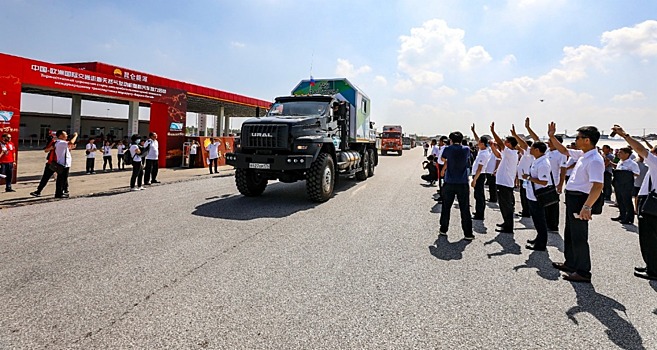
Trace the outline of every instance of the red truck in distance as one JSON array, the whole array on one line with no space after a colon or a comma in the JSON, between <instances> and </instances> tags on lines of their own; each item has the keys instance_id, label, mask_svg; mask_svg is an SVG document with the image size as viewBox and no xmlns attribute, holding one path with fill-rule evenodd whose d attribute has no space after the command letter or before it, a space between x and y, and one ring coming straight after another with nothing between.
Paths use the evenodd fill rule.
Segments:
<instances>
[{"instance_id":1,"label":"red truck in distance","mask_svg":"<svg viewBox=\"0 0 657 350\"><path fill-rule=\"evenodd\" d=\"M402 125L383 125L383 131L381 135L381 154L386 156L389 151L397 152L401 157L403 150L403 142Z\"/></svg>"}]
</instances>

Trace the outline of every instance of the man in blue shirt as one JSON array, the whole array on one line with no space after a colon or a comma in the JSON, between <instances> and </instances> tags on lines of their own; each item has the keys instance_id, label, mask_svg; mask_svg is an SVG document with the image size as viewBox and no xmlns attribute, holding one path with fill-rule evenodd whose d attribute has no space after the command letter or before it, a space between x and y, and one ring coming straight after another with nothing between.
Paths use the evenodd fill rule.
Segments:
<instances>
[{"instance_id":1,"label":"man in blue shirt","mask_svg":"<svg viewBox=\"0 0 657 350\"><path fill-rule=\"evenodd\" d=\"M450 213L455 197L458 201L461 215L461 224L464 234L466 240L473 240L474 238L472 227L472 218L470 214L469 195L468 167L470 155L470 149L466 146L461 146L463 136L461 132L455 131L448 136L452 144L443 150L441 157L444 164L442 171L444 178L444 184L442 190L442 207L440 221L440 235L446 235L449 227Z\"/></svg>"}]
</instances>

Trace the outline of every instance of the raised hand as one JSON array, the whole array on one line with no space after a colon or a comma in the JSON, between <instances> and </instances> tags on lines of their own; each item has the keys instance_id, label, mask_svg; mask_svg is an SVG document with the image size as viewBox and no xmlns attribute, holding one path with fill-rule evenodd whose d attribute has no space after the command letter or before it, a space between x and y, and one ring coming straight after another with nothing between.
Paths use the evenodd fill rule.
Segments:
<instances>
[{"instance_id":1,"label":"raised hand","mask_svg":"<svg viewBox=\"0 0 657 350\"><path fill-rule=\"evenodd\" d=\"M525 126L526 128L530 128L530 118L528 117L526 117L525 122Z\"/></svg>"},{"instance_id":2,"label":"raised hand","mask_svg":"<svg viewBox=\"0 0 657 350\"><path fill-rule=\"evenodd\" d=\"M517 134L516 131L515 126L516 125L512 124L511 134L514 136L518 135Z\"/></svg>"},{"instance_id":3,"label":"raised hand","mask_svg":"<svg viewBox=\"0 0 657 350\"><path fill-rule=\"evenodd\" d=\"M494 132L495 130L495 122L492 122L490 128L491 132Z\"/></svg>"},{"instance_id":4,"label":"raised hand","mask_svg":"<svg viewBox=\"0 0 657 350\"><path fill-rule=\"evenodd\" d=\"M548 135L551 137L555 135L556 131L556 123L554 122L550 122L552 123L548 124Z\"/></svg>"},{"instance_id":5,"label":"raised hand","mask_svg":"<svg viewBox=\"0 0 657 350\"><path fill-rule=\"evenodd\" d=\"M474 134L476 132L475 129L475 124L473 123L471 127L471 130Z\"/></svg>"},{"instance_id":6,"label":"raised hand","mask_svg":"<svg viewBox=\"0 0 657 350\"><path fill-rule=\"evenodd\" d=\"M622 127L616 124L612 127L612 131L619 135L619 136L624 137L628 134L623 130L623 128Z\"/></svg>"}]
</instances>

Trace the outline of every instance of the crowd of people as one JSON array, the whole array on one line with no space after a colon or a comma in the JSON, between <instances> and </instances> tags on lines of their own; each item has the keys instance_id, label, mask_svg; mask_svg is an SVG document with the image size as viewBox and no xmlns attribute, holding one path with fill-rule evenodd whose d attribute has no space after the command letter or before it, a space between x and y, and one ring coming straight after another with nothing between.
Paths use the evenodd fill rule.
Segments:
<instances>
[{"instance_id":1,"label":"crowd of people","mask_svg":"<svg viewBox=\"0 0 657 350\"><path fill-rule=\"evenodd\" d=\"M462 133L457 131L431 142L429 155L423 166L429 173L422 176L424 180L439 187L433 198L441 204L440 235L447 235L452 204L458 199L464 240L473 240L473 220L484 220L486 201L498 204L501 217L496 230L501 234L514 234L514 217L531 217L536 231L535 238L528 240L525 247L530 250L546 251L549 231L558 232L559 221L563 219L564 262L553 262L553 267L564 272L563 279L575 282L591 282L590 248L588 243L589 223L593 215L600 214L605 201L611 206L618 206L619 215L611 219L625 225L633 225L638 216L639 243L645 266L635 267L635 276L657 281L657 191L655 187L657 180L657 170L657 149L644 140L645 145L629 135L617 124L612 129L612 135L617 134L627 142L627 146L614 151L608 145L598 148L601 133L594 125L578 128L574 143L564 145L562 136L556 134L556 123L549 123L547 130L547 141L543 142L530 126L530 119L526 117L525 126L531 140L527 140L516 132L515 126L511 125L510 136L502 138L498 135L494 122L490 126L491 136L479 136L473 124L471 130L477 144L467 144ZM516 189L519 189L521 210L515 213ZM474 190L474 212L470 212L470 187ZM560 201L565 198L565 212L561 212ZM489 195L487 200L484 186L488 186ZM615 193L615 204L610 200Z\"/></svg>"}]
</instances>

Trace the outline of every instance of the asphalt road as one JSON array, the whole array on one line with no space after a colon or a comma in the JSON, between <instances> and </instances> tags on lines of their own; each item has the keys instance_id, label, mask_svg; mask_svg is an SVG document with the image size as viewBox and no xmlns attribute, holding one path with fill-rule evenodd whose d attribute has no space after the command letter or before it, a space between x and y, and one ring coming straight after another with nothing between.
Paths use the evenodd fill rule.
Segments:
<instances>
[{"instance_id":1,"label":"asphalt road","mask_svg":"<svg viewBox=\"0 0 657 350\"><path fill-rule=\"evenodd\" d=\"M534 234L530 220L517 222L515 235L495 234L494 227L502 219L496 207L487 208L485 224L476 225L476 240L463 242L458 213L454 208L448 238L438 236L439 209L431 197L435 189L421 186L421 148L397 156L381 157L374 177L365 181L343 180L331 201L317 205L306 200L304 183L270 185L261 198L244 198L236 190L233 178L208 178L103 197L73 199L0 210L0 349L346 349L350 348L523 349L657 349L657 284L632 277L632 267L641 264L637 234L609 220L617 210L609 208L591 223L593 284L572 284L561 279L549 262L563 260L561 235L551 233L548 252L530 252L523 247Z\"/></svg>"}]
</instances>

